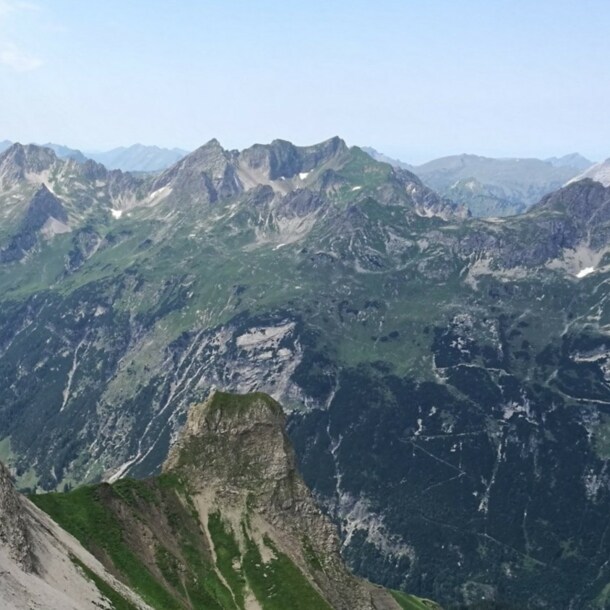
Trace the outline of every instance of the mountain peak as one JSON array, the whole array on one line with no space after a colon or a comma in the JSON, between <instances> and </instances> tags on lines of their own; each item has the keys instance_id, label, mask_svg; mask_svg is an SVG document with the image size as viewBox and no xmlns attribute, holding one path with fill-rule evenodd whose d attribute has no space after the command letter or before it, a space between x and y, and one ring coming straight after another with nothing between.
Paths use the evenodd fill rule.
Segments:
<instances>
[{"instance_id":1,"label":"mountain peak","mask_svg":"<svg viewBox=\"0 0 610 610\"><path fill-rule=\"evenodd\" d=\"M196 149L182 160L187 163L193 160L209 159L225 157L227 152L216 138L213 138L201 146Z\"/></svg>"},{"instance_id":2,"label":"mountain peak","mask_svg":"<svg viewBox=\"0 0 610 610\"><path fill-rule=\"evenodd\" d=\"M338 610L370 610L381 608L398 610L399 606L388 592L373 587L350 574L341 560L339 538L331 522L322 514L297 470L294 452L285 432L285 417L280 405L268 395L261 393L238 395L215 391L206 402L191 407L182 438L174 446L164 466L165 474L177 474L193 495L194 505L212 515L217 511L228 519L228 527L241 538L260 539L278 558L283 554L301 568L329 606L319 603L313 607L329 607Z\"/></svg>"},{"instance_id":3,"label":"mountain peak","mask_svg":"<svg viewBox=\"0 0 610 610\"><path fill-rule=\"evenodd\" d=\"M266 394L258 393L238 395L215 391L207 401L191 407L182 438L173 448L164 467L165 470L184 470L192 472L194 476L210 477L228 482L243 489L262 491L266 483L273 483L279 476L285 477L295 470L294 459L284 432L285 419L280 405Z\"/></svg>"},{"instance_id":4,"label":"mountain peak","mask_svg":"<svg viewBox=\"0 0 610 610\"><path fill-rule=\"evenodd\" d=\"M349 152L349 148L344 140L337 136L331 138L309 148L314 149L319 151L323 158L328 158Z\"/></svg>"},{"instance_id":5,"label":"mountain peak","mask_svg":"<svg viewBox=\"0 0 610 610\"><path fill-rule=\"evenodd\" d=\"M571 180L570 183L576 182L587 178L595 181L605 186L610 186L610 158L605 160L590 167L585 171Z\"/></svg>"},{"instance_id":6,"label":"mountain peak","mask_svg":"<svg viewBox=\"0 0 610 610\"><path fill-rule=\"evenodd\" d=\"M575 152L558 157L551 157L544 160L555 167L572 167L583 171L594 165L594 163L579 153Z\"/></svg>"},{"instance_id":7,"label":"mountain peak","mask_svg":"<svg viewBox=\"0 0 610 610\"><path fill-rule=\"evenodd\" d=\"M531 212L550 212L559 213L566 216L572 225L578 224L583 227L589 227L602 225L610 221L610 186L605 186L599 181L589 178L585 178L571 182L562 188L546 196L537 204L531 208Z\"/></svg>"},{"instance_id":8,"label":"mountain peak","mask_svg":"<svg viewBox=\"0 0 610 610\"><path fill-rule=\"evenodd\" d=\"M199 150L204 149L217 150L224 151L224 149L221 144L217 138L212 138L209 140L199 148Z\"/></svg>"},{"instance_id":9,"label":"mountain peak","mask_svg":"<svg viewBox=\"0 0 610 610\"><path fill-rule=\"evenodd\" d=\"M6 150L0 154L0 180L5 187L9 187L13 185L17 182L26 178L26 174L38 174L50 168L58 160L56 155L51 149L32 144L23 145L19 143L14 143Z\"/></svg>"},{"instance_id":10,"label":"mountain peak","mask_svg":"<svg viewBox=\"0 0 610 610\"><path fill-rule=\"evenodd\" d=\"M49 164L57 159L55 152L50 148L33 144L23 144L15 142L0 155L0 163L7 160L10 160L23 166L37 162Z\"/></svg>"}]
</instances>

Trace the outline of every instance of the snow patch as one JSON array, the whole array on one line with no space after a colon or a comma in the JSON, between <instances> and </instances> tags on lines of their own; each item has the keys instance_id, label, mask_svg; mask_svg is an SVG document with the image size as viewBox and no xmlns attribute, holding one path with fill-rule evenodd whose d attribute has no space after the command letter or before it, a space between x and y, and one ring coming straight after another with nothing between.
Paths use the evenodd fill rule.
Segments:
<instances>
[{"instance_id":1,"label":"snow patch","mask_svg":"<svg viewBox=\"0 0 610 610\"><path fill-rule=\"evenodd\" d=\"M582 269L577 273L576 272L576 277L580 279L587 276L595 271L595 267L586 267Z\"/></svg>"},{"instance_id":2,"label":"snow patch","mask_svg":"<svg viewBox=\"0 0 610 610\"><path fill-rule=\"evenodd\" d=\"M301 180L305 180L308 176L311 173L309 172L301 172L300 174L299 172L299 177Z\"/></svg>"},{"instance_id":3,"label":"snow patch","mask_svg":"<svg viewBox=\"0 0 610 610\"><path fill-rule=\"evenodd\" d=\"M362 186L356 186L351 189L352 193L353 191L357 191L362 189Z\"/></svg>"},{"instance_id":4,"label":"snow patch","mask_svg":"<svg viewBox=\"0 0 610 610\"><path fill-rule=\"evenodd\" d=\"M123 213L123 211L121 210L111 209L110 211L114 219L120 219Z\"/></svg>"}]
</instances>

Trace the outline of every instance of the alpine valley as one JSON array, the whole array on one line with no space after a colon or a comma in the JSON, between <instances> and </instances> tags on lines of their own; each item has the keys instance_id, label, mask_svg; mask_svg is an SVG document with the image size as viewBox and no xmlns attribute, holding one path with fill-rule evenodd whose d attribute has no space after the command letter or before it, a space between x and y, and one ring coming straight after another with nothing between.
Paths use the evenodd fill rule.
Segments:
<instances>
[{"instance_id":1,"label":"alpine valley","mask_svg":"<svg viewBox=\"0 0 610 610\"><path fill-rule=\"evenodd\" d=\"M433 599L446 608L508 608L589 609L610 607L610 303L610 188L586 176L545 196L521 215L486 220L471 217L466 207L436 194L408 169L393 167L335 137L315 146L297 147L283 140L230 152L213 139L159 174L128 174L85 159L59 158L47 147L13 144L0 155L0 459L9 466L21 490L63 492L32 496L36 504L87 548L71 554L118 595L156 607L187 607L194 595L216 595L244 609L268 581L277 584L278 608L287 608L285 579L316 601L312 608L422 607L422 601L387 593L349 575L338 558L337 548L354 573L389 588ZM118 528L141 531L151 545L124 549L112 537ZM182 543L186 530L213 569L202 584L198 555ZM101 511L107 518L106 539L95 538L88 527ZM277 401L284 406L296 464L279 429L282 418ZM340 530L340 542L314 504L314 499ZM141 579L143 565L155 572L162 587ZM239 400L213 389L236 393L265 392ZM133 588L130 598L103 570ZM48 519L28 503L30 513ZM27 548L17 555L27 564Z\"/></svg>"}]
</instances>

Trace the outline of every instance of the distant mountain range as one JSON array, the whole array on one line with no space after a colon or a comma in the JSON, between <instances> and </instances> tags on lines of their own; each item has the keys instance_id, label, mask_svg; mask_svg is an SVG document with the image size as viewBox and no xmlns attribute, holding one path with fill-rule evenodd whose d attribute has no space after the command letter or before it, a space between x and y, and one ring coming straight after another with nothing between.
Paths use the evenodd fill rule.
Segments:
<instances>
[{"instance_id":1,"label":"distant mountain range","mask_svg":"<svg viewBox=\"0 0 610 610\"><path fill-rule=\"evenodd\" d=\"M135 144L128 147L121 147L103 152L90 152L86 153L88 157L102 164L109 169L119 169L123 171L145 171L147 172L163 170L172 165L188 154L188 151L176 148L170 149L153 146L147 146L140 144Z\"/></svg>"},{"instance_id":2,"label":"distant mountain range","mask_svg":"<svg viewBox=\"0 0 610 610\"><path fill-rule=\"evenodd\" d=\"M578 153L572 153L559 157L551 157L544 160L555 167L567 167L580 169L584 171L594 163Z\"/></svg>"},{"instance_id":3,"label":"distant mountain range","mask_svg":"<svg viewBox=\"0 0 610 610\"><path fill-rule=\"evenodd\" d=\"M545 159L491 158L474 155L458 155L439 158L418 166L412 165L388 156L369 147L361 148L374 159L415 174L428 186L444 197L467 208L473 216L486 217L496 217L512 215L526 210L543 196L572 180L594 175L585 172L590 169L602 180L610 181L610 170L606 170L603 163L592 168L593 163L578 153ZM188 151L177 148L172 149L136 144L107 151L87 152L52 143L42 145L53 150L59 159L71 159L81 163L91 158L111 170L115 169L132 172L157 172L165 170L186 156ZM5 140L0 143L0 153L9 148L12 142Z\"/></svg>"},{"instance_id":4,"label":"distant mountain range","mask_svg":"<svg viewBox=\"0 0 610 610\"><path fill-rule=\"evenodd\" d=\"M89 159L102 163L107 169L118 169L123 171L140 172L153 172L163 170L170 166L188 154L188 151L177 148L171 149L137 144L127 147L120 147L106 151L85 152L62 145L51 143L46 143L41 146L52 149L60 159L72 159L81 163ZM9 148L14 143L7 140L0 142L0 153Z\"/></svg>"},{"instance_id":5,"label":"distant mountain range","mask_svg":"<svg viewBox=\"0 0 610 610\"><path fill-rule=\"evenodd\" d=\"M425 184L436 191L441 195L467 207L473 216L486 217L508 216L526 211L543 196L559 188L594 164L577 152L559 158L555 157L544 160L529 158L492 158L468 154L456 155L439 158L418 166L413 166L389 157L370 148L365 149L375 159L410 171L420 177Z\"/></svg>"}]
</instances>

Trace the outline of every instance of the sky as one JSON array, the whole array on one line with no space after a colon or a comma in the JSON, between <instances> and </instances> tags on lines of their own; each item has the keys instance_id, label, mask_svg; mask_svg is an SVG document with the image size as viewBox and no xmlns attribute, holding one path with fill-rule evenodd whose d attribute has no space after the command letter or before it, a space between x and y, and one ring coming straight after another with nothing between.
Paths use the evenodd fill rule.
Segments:
<instances>
[{"instance_id":1,"label":"sky","mask_svg":"<svg viewBox=\"0 0 610 610\"><path fill-rule=\"evenodd\" d=\"M545 157L578 151L595 161L610 157L610 0L308 0L215 0L103 0L0 0L0 140L44 143L49 141L85 150L102 150L137 142L192 150L215 136L227 148L240 148L281 138L304 146L338 135L352 145L369 146L410 163L420 163L436 157L465 152L491 156Z\"/></svg>"}]
</instances>

